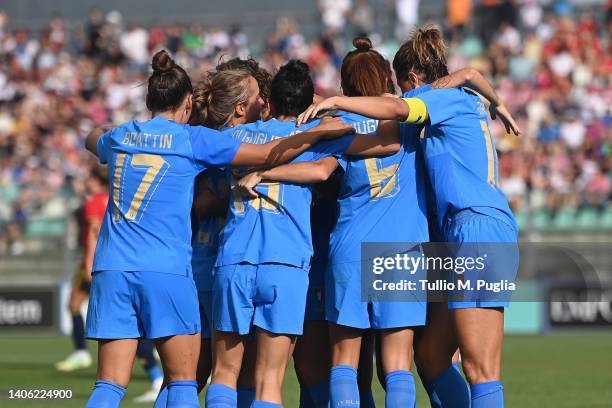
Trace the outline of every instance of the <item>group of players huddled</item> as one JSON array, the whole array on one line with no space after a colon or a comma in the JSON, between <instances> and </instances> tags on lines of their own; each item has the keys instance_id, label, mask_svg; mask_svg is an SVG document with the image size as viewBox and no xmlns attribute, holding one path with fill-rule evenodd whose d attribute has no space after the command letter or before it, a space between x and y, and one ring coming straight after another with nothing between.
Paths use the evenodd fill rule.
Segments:
<instances>
[{"instance_id":1,"label":"group of players huddled","mask_svg":"<svg viewBox=\"0 0 612 408\"><path fill-rule=\"evenodd\" d=\"M499 184L494 142L488 129L488 114L503 121L508 133L521 133L488 82L477 71L468 68L448 74L443 38L437 28L417 29L396 53L392 65L373 49L368 38L357 38L341 64L342 97L317 98L307 63L292 59L272 77L253 60L233 59L222 63L193 86L189 75L163 50L154 54L146 101L152 119L145 121L132 120L116 127L93 129L85 144L108 167L109 199L95 250L86 336L99 341L98 374L87 407L118 407L128 384L140 338L153 340L163 365L164 381L154 407L199 408L198 394L208 382L206 407L282 407L282 383L292 356L300 388L300 407L372 407L373 354L387 407L414 407L416 403L413 358L433 407L503 407L503 390L500 374L504 302L363 302L361 295L361 242L517 242L517 226ZM463 373L452 361L457 349L461 352ZM392 68L402 96L396 97Z\"/></svg>"}]
</instances>

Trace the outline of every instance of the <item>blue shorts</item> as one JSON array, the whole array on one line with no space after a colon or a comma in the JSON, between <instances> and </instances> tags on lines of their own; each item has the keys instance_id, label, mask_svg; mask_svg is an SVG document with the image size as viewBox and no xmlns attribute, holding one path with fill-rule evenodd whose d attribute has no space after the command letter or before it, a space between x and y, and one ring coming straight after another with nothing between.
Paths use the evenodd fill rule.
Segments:
<instances>
[{"instance_id":1,"label":"blue shorts","mask_svg":"<svg viewBox=\"0 0 612 408\"><path fill-rule=\"evenodd\" d=\"M386 329L419 326L425 325L427 304L425 300L421 301L383 301L363 302L361 296L361 262L351 262L339 263L328 266L328 272L325 276L325 298L326 320L345 326L363 329Z\"/></svg>"},{"instance_id":2,"label":"blue shorts","mask_svg":"<svg viewBox=\"0 0 612 408\"><path fill-rule=\"evenodd\" d=\"M305 318L306 321L325 321L324 286L324 277L327 264L323 263L313 262L310 269L309 276L309 282L306 305Z\"/></svg>"},{"instance_id":3,"label":"blue shorts","mask_svg":"<svg viewBox=\"0 0 612 408\"><path fill-rule=\"evenodd\" d=\"M95 271L93 275L87 318L86 331L87 338L94 339L160 338L177 335L194 334L200 332L200 321L196 288L192 277L166 273L131 271Z\"/></svg>"},{"instance_id":4,"label":"blue shorts","mask_svg":"<svg viewBox=\"0 0 612 408\"><path fill-rule=\"evenodd\" d=\"M483 272L466 272L462 279L473 282L480 278L493 282L494 281L504 279L515 282L518 271L519 258L518 243L518 232L516 228L510 221L506 222L499 218L478 212L472 209L465 209L457 213L448 219L445 225L444 232L446 241L450 243L451 250L454 257L486 257L486 266ZM450 309L472 308L486 308L509 307L509 295L499 295L496 300L487 301L484 294L471 290L455 290L448 295L454 298L464 300L449 300L448 304Z\"/></svg>"},{"instance_id":5,"label":"blue shorts","mask_svg":"<svg viewBox=\"0 0 612 408\"><path fill-rule=\"evenodd\" d=\"M192 258L192 266L193 278L195 282L198 291L211 291L212 287L214 268L216 258Z\"/></svg>"},{"instance_id":6,"label":"blue shorts","mask_svg":"<svg viewBox=\"0 0 612 408\"><path fill-rule=\"evenodd\" d=\"M253 264L242 263L238 264L215 267L213 286L213 326L216 331L233 332L243 335L249 334L253 325L272 333L279 334L298 335L302 334L308 283L308 271L299 267L282 264L270 263L253 265Z\"/></svg>"}]
</instances>

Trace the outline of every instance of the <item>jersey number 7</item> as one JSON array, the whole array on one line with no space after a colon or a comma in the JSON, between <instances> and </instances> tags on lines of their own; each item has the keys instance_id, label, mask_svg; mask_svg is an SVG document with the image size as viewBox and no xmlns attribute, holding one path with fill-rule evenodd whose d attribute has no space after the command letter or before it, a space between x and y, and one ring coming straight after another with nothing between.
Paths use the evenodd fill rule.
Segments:
<instances>
[{"instance_id":1,"label":"jersey number 7","mask_svg":"<svg viewBox=\"0 0 612 408\"><path fill-rule=\"evenodd\" d=\"M114 207L113 222L121 222L123 218L131 222L139 222L156 190L168 169L169 165L161 156L152 154L131 154L121 153L116 155L115 164L115 168L113 178L113 199ZM125 208L125 205L130 194L133 194L129 203L129 207ZM136 190L132 193L132 189L138 183ZM140 173L145 173L140 180Z\"/></svg>"}]
</instances>

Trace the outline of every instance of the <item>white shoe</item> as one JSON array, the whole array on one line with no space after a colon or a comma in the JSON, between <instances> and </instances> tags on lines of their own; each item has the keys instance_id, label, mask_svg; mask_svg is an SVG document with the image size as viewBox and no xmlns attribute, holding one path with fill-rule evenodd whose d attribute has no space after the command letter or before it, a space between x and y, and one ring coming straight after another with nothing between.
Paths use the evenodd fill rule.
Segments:
<instances>
[{"instance_id":1,"label":"white shoe","mask_svg":"<svg viewBox=\"0 0 612 408\"><path fill-rule=\"evenodd\" d=\"M142 403L155 402L160 391L163 383L163 379L161 378L152 382L151 388L143 394L133 399L135 403Z\"/></svg>"},{"instance_id":2,"label":"white shoe","mask_svg":"<svg viewBox=\"0 0 612 408\"><path fill-rule=\"evenodd\" d=\"M55 364L55 368L59 371L68 372L86 368L90 367L92 363L92 359L88 351L84 350L77 350L71 354L65 359Z\"/></svg>"}]
</instances>

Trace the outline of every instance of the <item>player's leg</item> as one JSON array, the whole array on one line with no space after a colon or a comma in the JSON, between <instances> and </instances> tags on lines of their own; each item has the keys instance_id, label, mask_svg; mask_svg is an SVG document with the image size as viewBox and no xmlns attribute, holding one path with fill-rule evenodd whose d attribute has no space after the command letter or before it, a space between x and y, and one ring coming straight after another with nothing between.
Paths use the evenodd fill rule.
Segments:
<instances>
[{"instance_id":1,"label":"player's leg","mask_svg":"<svg viewBox=\"0 0 612 408\"><path fill-rule=\"evenodd\" d=\"M458 336L462 360L462 366L470 386L472 397L472 407L476 408L487 407L497 408L503 406L503 387L501 381L501 361L503 337L504 315L504 308L467 308L453 310L454 322Z\"/></svg>"},{"instance_id":2,"label":"player's leg","mask_svg":"<svg viewBox=\"0 0 612 408\"><path fill-rule=\"evenodd\" d=\"M196 372L201 340L199 332L195 334L178 335L162 338L155 339L155 343L164 369L165 377L168 383L167 407L178 408L186 408L199 407L197 392Z\"/></svg>"},{"instance_id":3,"label":"player's leg","mask_svg":"<svg viewBox=\"0 0 612 408\"><path fill-rule=\"evenodd\" d=\"M357 368L359 363L362 335L363 330L346 326L330 323L329 327L330 331L330 338L332 354L332 365L330 377L330 398L331 406L338 407L360 407L360 397L357 379Z\"/></svg>"},{"instance_id":4,"label":"player's leg","mask_svg":"<svg viewBox=\"0 0 612 408\"><path fill-rule=\"evenodd\" d=\"M253 324L257 329L257 343L255 376L256 397L251 407L272 407L282 405L282 384L287 365L293 353L297 336L303 333L304 318L308 286L308 271L299 267L273 263L257 265L256 288L253 300L256 306L253 320Z\"/></svg>"},{"instance_id":5,"label":"player's leg","mask_svg":"<svg viewBox=\"0 0 612 408\"><path fill-rule=\"evenodd\" d=\"M374 359L375 339L376 335L374 330L367 330L363 333L359 360L358 371L358 375L357 379L358 383L360 398L360 406L364 408L374 408L375 406L372 390L372 385L374 366Z\"/></svg>"},{"instance_id":6,"label":"player's leg","mask_svg":"<svg viewBox=\"0 0 612 408\"><path fill-rule=\"evenodd\" d=\"M452 358L458 347L458 340L451 319L451 315L446 302L430 302L427 306L427 325L418 329L415 334L415 361L423 384L429 396L432 407L470 407L470 398L468 385L460 372L454 368Z\"/></svg>"},{"instance_id":7,"label":"player's leg","mask_svg":"<svg viewBox=\"0 0 612 408\"><path fill-rule=\"evenodd\" d=\"M151 340L143 339L139 342L136 354L138 358L142 363L145 371L146 371L152 384L150 389L142 395L135 398L133 402L141 403L150 402L154 402L159 394L163 384L164 376L161 367L156 358L154 353L155 347Z\"/></svg>"},{"instance_id":8,"label":"player's leg","mask_svg":"<svg viewBox=\"0 0 612 408\"><path fill-rule=\"evenodd\" d=\"M245 351L242 362L242 365L238 379L237 388L238 408L249 408L254 400L255 398L255 371L257 351L257 344L254 336L249 335L245 345Z\"/></svg>"},{"instance_id":9,"label":"player's leg","mask_svg":"<svg viewBox=\"0 0 612 408\"><path fill-rule=\"evenodd\" d=\"M286 369L294 349L296 340L296 336L290 336L271 333L258 327L256 332L257 340L257 345L255 373L255 384L256 392L254 401L251 407L272 407L271 403L275 406L282 406L282 386Z\"/></svg>"},{"instance_id":10,"label":"player's leg","mask_svg":"<svg viewBox=\"0 0 612 408\"><path fill-rule=\"evenodd\" d=\"M71 371L91 366L92 360L90 355L86 347L85 334L85 327L83 317L81 311L81 307L89 295L89 285L84 283L82 277L82 272L79 271L71 289L70 297L68 306L72 321L72 337L75 351L65 359L57 363L55 367L60 371Z\"/></svg>"},{"instance_id":11,"label":"player's leg","mask_svg":"<svg viewBox=\"0 0 612 408\"><path fill-rule=\"evenodd\" d=\"M130 378L139 338L143 336L143 332L138 320L137 310L134 306L134 297L130 285L127 273L119 271L97 271L92 276L92 285L87 317L86 334L87 338L98 340L98 370L94 389L87 403L87 407L118 407Z\"/></svg>"},{"instance_id":12,"label":"player's leg","mask_svg":"<svg viewBox=\"0 0 612 408\"><path fill-rule=\"evenodd\" d=\"M139 322L145 337L153 340L160 356L167 385L167 408L199 407L197 392L196 371L200 348L201 334L197 292L193 279L189 276L165 273L147 272L126 272L125 276L129 283Z\"/></svg>"},{"instance_id":13,"label":"player's leg","mask_svg":"<svg viewBox=\"0 0 612 408\"><path fill-rule=\"evenodd\" d=\"M504 307L509 305L509 294L504 292L498 294L492 291L459 290L452 294L448 304L452 312L452 320L458 339L462 360L462 367L470 385L472 408L503 408L503 388L501 380L501 363L504 323ZM517 243L518 233L515 225L506 215L500 212L494 216L483 214L471 209L467 209L456 214L450 219L447 226L446 237L455 256L476 259L485 259L484 268L477 270L464 270L461 280L477 288L477 281L482 278L488 282L498 282L504 279L513 282L518 271L519 256Z\"/></svg>"},{"instance_id":14,"label":"player's leg","mask_svg":"<svg viewBox=\"0 0 612 408\"><path fill-rule=\"evenodd\" d=\"M414 331L410 328L382 329L380 335L382 364L385 375L385 387L386 393L385 402L385 406L390 408L395 407L413 407L416 403L416 392L414 378L411 370L413 354L413 345Z\"/></svg>"},{"instance_id":15,"label":"player's leg","mask_svg":"<svg viewBox=\"0 0 612 408\"><path fill-rule=\"evenodd\" d=\"M206 395L206 406L210 408L218 408L235 407L237 404L237 383L240 372L246 344L245 337L238 334L239 333L213 331L212 344L213 366L211 382Z\"/></svg>"},{"instance_id":16,"label":"player's leg","mask_svg":"<svg viewBox=\"0 0 612 408\"><path fill-rule=\"evenodd\" d=\"M94 388L86 404L86 408L92 408L103 407L108 408L119 407L120 402L124 395L129 382L138 344L138 339L118 339L114 340L100 340L98 347L98 368Z\"/></svg>"},{"instance_id":17,"label":"player's leg","mask_svg":"<svg viewBox=\"0 0 612 408\"><path fill-rule=\"evenodd\" d=\"M241 369L246 346L246 335L251 331L253 316L255 310L252 299L254 288L257 266L249 264L235 264L215 268L212 295L212 325L213 329L212 344L213 366L211 383L207 390L206 397L206 405L210 408L236 407L237 403L237 391L238 379Z\"/></svg>"},{"instance_id":18,"label":"player's leg","mask_svg":"<svg viewBox=\"0 0 612 408\"><path fill-rule=\"evenodd\" d=\"M300 407L304 408L315 407L320 408L329 406L329 374L331 366L331 355L329 347L328 325L326 321L322 320L307 320L304 324L304 328L303 335L298 338L293 355L294 361L294 366L298 380L300 384Z\"/></svg>"}]
</instances>

